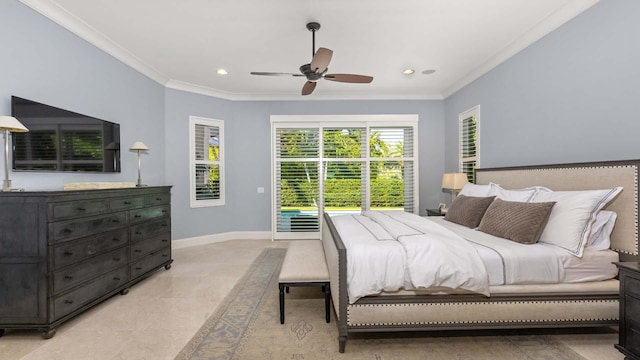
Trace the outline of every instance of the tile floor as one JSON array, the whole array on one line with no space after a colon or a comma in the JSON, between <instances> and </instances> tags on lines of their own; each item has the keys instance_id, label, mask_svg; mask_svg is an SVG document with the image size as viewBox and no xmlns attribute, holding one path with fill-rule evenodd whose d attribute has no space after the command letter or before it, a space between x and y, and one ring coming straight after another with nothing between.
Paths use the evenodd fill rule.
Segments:
<instances>
[{"instance_id":1,"label":"tile floor","mask_svg":"<svg viewBox=\"0 0 640 360\"><path fill-rule=\"evenodd\" d=\"M267 247L286 247L286 242L273 242L265 240L236 240L173 250L174 261L170 271L162 270L133 287L125 297L117 295L59 327L56 336L49 340L42 340L38 331L8 330L0 340L0 360L65 360L70 359L115 360L152 360L173 359L212 312L263 249ZM620 360L624 357L612 347L617 341L617 332L598 334L560 334L555 336L586 358L592 360Z\"/></svg>"}]
</instances>

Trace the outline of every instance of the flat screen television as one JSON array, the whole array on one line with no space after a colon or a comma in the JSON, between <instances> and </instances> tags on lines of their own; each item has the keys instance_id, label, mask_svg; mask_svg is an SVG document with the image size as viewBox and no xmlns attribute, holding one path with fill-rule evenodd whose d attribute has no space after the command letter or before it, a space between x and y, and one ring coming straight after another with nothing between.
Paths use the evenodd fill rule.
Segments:
<instances>
[{"instance_id":1,"label":"flat screen television","mask_svg":"<svg viewBox=\"0 0 640 360\"><path fill-rule=\"evenodd\" d=\"M120 172L120 133L118 124L54 107L18 97L12 95L12 115L20 121L30 131L22 133L12 133L13 155L13 170L18 171L57 171L115 173Z\"/></svg>"}]
</instances>

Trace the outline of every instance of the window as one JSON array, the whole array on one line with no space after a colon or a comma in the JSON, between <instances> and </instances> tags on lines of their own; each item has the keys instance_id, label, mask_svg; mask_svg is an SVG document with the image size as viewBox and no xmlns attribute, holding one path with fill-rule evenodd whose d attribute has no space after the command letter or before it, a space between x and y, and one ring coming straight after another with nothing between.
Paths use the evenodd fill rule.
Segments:
<instances>
[{"instance_id":1,"label":"window","mask_svg":"<svg viewBox=\"0 0 640 360\"><path fill-rule=\"evenodd\" d=\"M459 115L459 171L467 174L469 182L475 183L475 169L480 166L479 161L479 129L480 107L479 105L464 112Z\"/></svg>"},{"instance_id":2,"label":"window","mask_svg":"<svg viewBox=\"0 0 640 360\"><path fill-rule=\"evenodd\" d=\"M274 180L274 224L274 238L318 238L322 213L358 213L364 210L403 210L409 212L417 212L417 143L413 140L417 130L417 115L386 115L380 116L272 116Z\"/></svg>"},{"instance_id":3,"label":"window","mask_svg":"<svg viewBox=\"0 0 640 360\"><path fill-rule=\"evenodd\" d=\"M215 120L191 116L190 121L190 183L191 207L200 207L224 205L224 122L220 120Z\"/></svg>"}]
</instances>

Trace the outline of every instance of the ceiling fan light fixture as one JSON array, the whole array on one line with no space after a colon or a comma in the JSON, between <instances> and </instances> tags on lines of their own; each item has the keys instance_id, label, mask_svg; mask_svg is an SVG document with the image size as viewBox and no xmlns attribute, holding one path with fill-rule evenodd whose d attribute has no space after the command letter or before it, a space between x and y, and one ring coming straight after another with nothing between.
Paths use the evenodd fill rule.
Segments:
<instances>
[{"instance_id":1,"label":"ceiling fan light fixture","mask_svg":"<svg viewBox=\"0 0 640 360\"><path fill-rule=\"evenodd\" d=\"M402 74L407 75L411 75L415 73L415 70L413 69L407 68L409 69L404 69L402 72Z\"/></svg>"},{"instance_id":2,"label":"ceiling fan light fixture","mask_svg":"<svg viewBox=\"0 0 640 360\"><path fill-rule=\"evenodd\" d=\"M217 72L217 74L222 75L227 75L228 73L228 71L224 69L218 69Z\"/></svg>"}]
</instances>

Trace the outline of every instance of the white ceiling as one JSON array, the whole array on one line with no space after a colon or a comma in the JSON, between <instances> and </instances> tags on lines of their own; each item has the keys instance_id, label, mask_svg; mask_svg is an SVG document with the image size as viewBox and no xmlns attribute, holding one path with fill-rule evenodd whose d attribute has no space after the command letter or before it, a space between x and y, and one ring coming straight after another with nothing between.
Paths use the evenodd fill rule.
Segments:
<instances>
[{"instance_id":1,"label":"white ceiling","mask_svg":"<svg viewBox=\"0 0 640 360\"><path fill-rule=\"evenodd\" d=\"M36 10L165 86L228 99L442 99L480 76L591 6L599 0L277 0L20 0ZM310 62L312 55L312 33L305 28L310 21L320 22L321 28L316 34L316 47L325 47L335 51L328 72L371 75L375 78L371 84L349 84L321 80L313 94L304 97L299 94L305 81L303 77L271 77L250 75L250 71L297 72L301 65ZM417 72L409 77L401 73L404 68L413 68ZM222 76L215 72L222 67L230 74ZM423 75L421 71L435 69L435 74Z\"/></svg>"}]
</instances>

